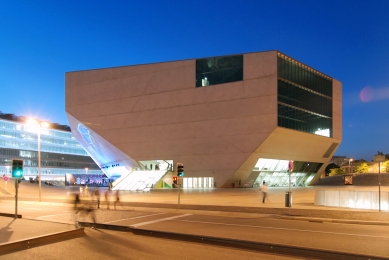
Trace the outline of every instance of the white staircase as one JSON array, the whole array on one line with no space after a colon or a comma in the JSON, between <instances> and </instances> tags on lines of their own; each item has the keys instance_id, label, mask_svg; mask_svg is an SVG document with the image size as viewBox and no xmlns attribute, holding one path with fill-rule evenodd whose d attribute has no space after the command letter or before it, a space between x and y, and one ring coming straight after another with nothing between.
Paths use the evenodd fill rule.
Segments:
<instances>
[{"instance_id":1,"label":"white staircase","mask_svg":"<svg viewBox=\"0 0 389 260\"><path fill-rule=\"evenodd\" d=\"M127 174L123 175L113 183L113 190L117 190L138 191L149 191L167 172L163 170L159 171L153 170L139 170L137 171L133 171Z\"/></svg>"}]
</instances>

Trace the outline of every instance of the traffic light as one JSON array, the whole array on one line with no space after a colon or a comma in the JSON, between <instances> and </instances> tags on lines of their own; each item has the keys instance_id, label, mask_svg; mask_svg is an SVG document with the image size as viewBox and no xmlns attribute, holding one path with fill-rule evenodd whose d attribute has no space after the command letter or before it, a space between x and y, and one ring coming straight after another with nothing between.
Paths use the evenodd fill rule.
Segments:
<instances>
[{"instance_id":1,"label":"traffic light","mask_svg":"<svg viewBox=\"0 0 389 260\"><path fill-rule=\"evenodd\" d=\"M173 183L176 184L178 183L178 177L177 176L173 176Z\"/></svg>"},{"instance_id":2,"label":"traffic light","mask_svg":"<svg viewBox=\"0 0 389 260\"><path fill-rule=\"evenodd\" d=\"M18 159L12 159L12 177L15 178L22 178L23 176L23 162L25 161Z\"/></svg>"},{"instance_id":3,"label":"traffic light","mask_svg":"<svg viewBox=\"0 0 389 260\"><path fill-rule=\"evenodd\" d=\"M177 163L177 176L184 176L184 165L181 163Z\"/></svg>"}]
</instances>

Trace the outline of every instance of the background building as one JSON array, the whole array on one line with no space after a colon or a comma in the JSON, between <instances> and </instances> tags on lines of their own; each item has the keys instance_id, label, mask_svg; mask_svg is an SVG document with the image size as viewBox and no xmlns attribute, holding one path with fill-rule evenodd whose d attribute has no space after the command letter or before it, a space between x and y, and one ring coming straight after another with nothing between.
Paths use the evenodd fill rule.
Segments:
<instances>
[{"instance_id":1,"label":"background building","mask_svg":"<svg viewBox=\"0 0 389 260\"><path fill-rule=\"evenodd\" d=\"M38 175L38 131L40 131L41 169L41 180L53 180L64 181L65 177L72 178L73 182L77 182L78 177L80 181L97 180L107 179L104 174L89 156L84 149L73 136L68 126L54 124L50 124L48 128L38 128L27 124L27 118L15 116L11 114L4 114L0 113L0 173L2 176L6 175L11 176L11 165L12 159L24 159L24 178L28 180L30 178L35 179Z\"/></svg>"},{"instance_id":2,"label":"background building","mask_svg":"<svg viewBox=\"0 0 389 260\"><path fill-rule=\"evenodd\" d=\"M184 187L226 187L251 186L264 180L275 186L283 186L288 184L288 161L294 159L293 185L305 185L317 181L342 140L342 88L340 82L277 51L255 53L112 68L73 72L66 73L66 111L74 135L108 176L123 176L119 182L140 174L138 168L147 170L142 162L166 162L161 174L169 174L168 165L182 162L185 166ZM139 178L130 182L138 182ZM170 179L165 177L165 183Z\"/></svg>"}]
</instances>

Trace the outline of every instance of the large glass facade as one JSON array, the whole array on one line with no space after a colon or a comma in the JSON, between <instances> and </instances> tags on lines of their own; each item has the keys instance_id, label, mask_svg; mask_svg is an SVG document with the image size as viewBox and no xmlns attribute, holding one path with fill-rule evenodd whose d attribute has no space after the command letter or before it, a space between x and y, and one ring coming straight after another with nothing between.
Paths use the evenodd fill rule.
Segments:
<instances>
[{"instance_id":1,"label":"large glass facade","mask_svg":"<svg viewBox=\"0 0 389 260\"><path fill-rule=\"evenodd\" d=\"M78 174L82 174L87 172L90 174L98 174L102 175L103 173L78 142L73 136L71 132L58 130L47 128L40 128L41 171L42 177L45 175L64 175L65 173ZM24 159L24 175L36 176L38 172L38 130L27 125L19 122L0 119L0 173L9 175L12 159Z\"/></svg>"},{"instance_id":2,"label":"large glass facade","mask_svg":"<svg viewBox=\"0 0 389 260\"><path fill-rule=\"evenodd\" d=\"M289 186L289 179L288 166L289 160L284 160L270 159L260 158L256 164L253 171L258 171L258 176L255 182L256 185L260 185L264 180L269 186L276 187ZM294 161L294 169L291 175L291 186L304 186L308 184L312 179L318 171L323 163Z\"/></svg>"},{"instance_id":3,"label":"large glass facade","mask_svg":"<svg viewBox=\"0 0 389 260\"><path fill-rule=\"evenodd\" d=\"M239 81L243 81L243 55L236 55L234 56L216 57L196 60L196 87L200 87L225 83Z\"/></svg>"},{"instance_id":4,"label":"large glass facade","mask_svg":"<svg viewBox=\"0 0 389 260\"><path fill-rule=\"evenodd\" d=\"M3 120L0 119L0 147L13 149L38 150L38 133L36 128L23 124L15 122ZM50 129L48 128L41 128L40 131L41 146L40 148L41 152L47 152L88 156L85 150L73 136L71 132Z\"/></svg>"},{"instance_id":5,"label":"large glass facade","mask_svg":"<svg viewBox=\"0 0 389 260\"><path fill-rule=\"evenodd\" d=\"M332 137L332 78L329 77L278 52L278 126L329 137Z\"/></svg>"}]
</instances>

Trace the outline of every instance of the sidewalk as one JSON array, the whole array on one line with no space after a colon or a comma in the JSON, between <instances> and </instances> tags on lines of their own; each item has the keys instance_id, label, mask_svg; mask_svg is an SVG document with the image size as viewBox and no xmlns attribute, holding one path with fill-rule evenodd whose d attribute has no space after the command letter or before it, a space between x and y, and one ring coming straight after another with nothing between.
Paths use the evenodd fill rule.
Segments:
<instances>
[{"instance_id":1,"label":"sidewalk","mask_svg":"<svg viewBox=\"0 0 389 260\"><path fill-rule=\"evenodd\" d=\"M0 227L1 225L0 234L0 244L6 243L38 236L46 235L52 233L66 231L74 229L74 225L37 221L25 219L16 219L8 217L0 217Z\"/></svg>"},{"instance_id":2,"label":"sidewalk","mask_svg":"<svg viewBox=\"0 0 389 260\"><path fill-rule=\"evenodd\" d=\"M181 190L180 197L180 206L178 207L178 189L159 189L148 192L120 192L120 200L127 206L147 209L153 209L190 210L208 212L228 212L236 214L268 214L278 217L288 218L293 217L302 217L315 219L318 218L323 218L331 220L336 219L355 221L366 221L389 222L389 211L368 210L358 209L317 206L313 204L314 200L315 190L324 189L365 190L374 190L374 187L340 186L342 187L292 187L292 208L285 207L285 192L288 191L288 187L278 188L269 188L269 200L265 203L261 203L262 195L257 189L253 188L219 189L187 189ZM72 203L73 195L78 192L79 187L64 187L42 186L42 202L49 202ZM39 201L37 184L24 183L22 181L19 191L19 201ZM13 190L8 189L9 195L0 193L0 200L14 200ZM105 203L104 192L107 188L100 188L101 198L102 205ZM88 200L92 199L92 196L82 198ZM382 187L382 190L389 190L389 187ZM110 200L112 201L115 199L112 194ZM89 192L94 189L90 186Z\"/></svg>"}]
</instances>

